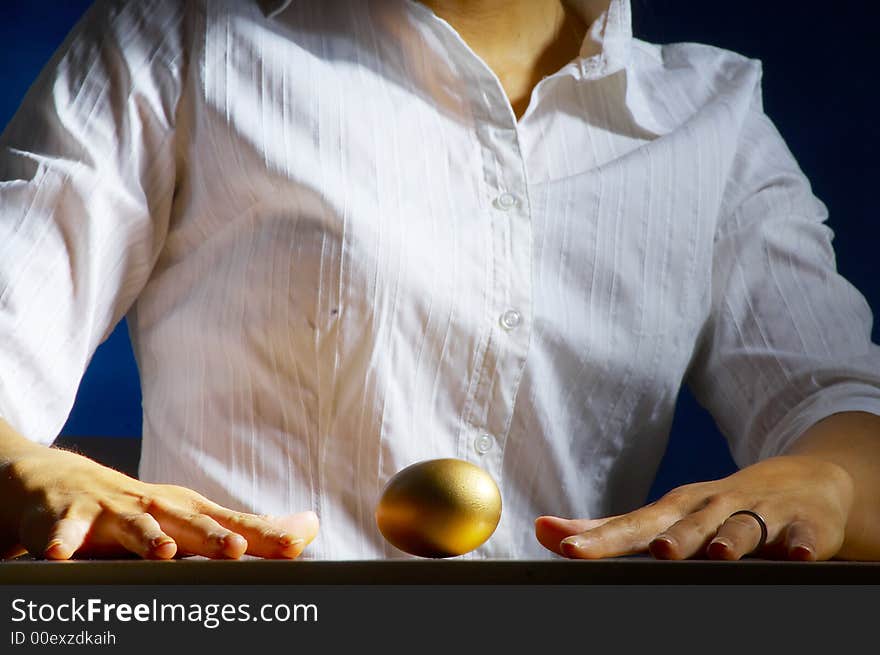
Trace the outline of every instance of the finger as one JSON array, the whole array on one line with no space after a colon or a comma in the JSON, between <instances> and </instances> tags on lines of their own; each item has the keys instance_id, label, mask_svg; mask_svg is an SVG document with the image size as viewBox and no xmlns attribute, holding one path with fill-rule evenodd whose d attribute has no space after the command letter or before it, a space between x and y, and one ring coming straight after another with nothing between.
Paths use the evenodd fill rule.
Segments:
<instances>
[{"instance_id":1,"label":"finger","mask_svg":"<svg viewBox=\"0 0 880 655\"><path fill-rule=\"evenodd\" d=\"M785 551L788 559L800 561L815 561L818 557L818 547L817 532L810 523L801 520L792 522L786 529L785 544Z\"/></svg>"},{"instance_id":2,"label":"finger","mask_svg":"<svg viewBox=\"0 0 880 655\"><path fill-rule=\"evenodd\" d=\"M582 533L563 539L560 544L560 551L564 556L579 559L595 559L633 554L646 551L652 538L682 517L682 510L673 504L656 503L612 519Z\"/></svg>"},{"instance_id":3,"label":"finger","mask_svg":"<svg viewBox=\"0 0 880 655\"><path fill-rule=\"evenodd\" d=\"M9 540L0 543L0 560L14 559L28 553L27 549L20 544L19 544L17 540Z\"/></svg>"},{"instance_id":4,"label":"finger","mask_svg":"<svg viewBox=\"0 0 880 655\"><path fill-rule=\"evenodd\" d=\"M567 519L551 516L540 516L535 521L535 532L537 540L546 548L562 556L561 541L566 538L594 528L616 517L616 516L597 519Z\"/></svg>"},{"instance_id":5,"label":"finger","mask_svg":"<svg viewBox=\"0 0 880 655\"><path fill-rule=\"evenodd\" d=\"M243 536L248 542L247 554L265 558L290 559L298 557L309 543L316 537L319 529L319 521L315 513L310 511L278 517L262 516L237 512L218 506L214 509L206 510L209 515L221 525Z\"/></svg>"},{"instance_id":6,"label":"finger","mask_svg":"<svg viewBox=\"0 0 880 655\"><path fill-rule=\"evenodd\" d=\"M302 539L302 544L297 555L310 543L317 537L320 527L320 522L316 513L312 511L308 511L300 513L271 518L270 521L276 525L281 529L293 535L299 535L298 539Z\"/></svg>"},{"instance_id":7,"label":"finger","mask_svg":"<svg viewBox=\"0 0 880 655\"><path fill-rule=\"evenodd\" d=\"M704 552L710 540L714 538L719 527L730 513L730 509L725 503L717 502L710 502L702 509L694 512L684 517L653 538L649 544L648 550L655 558L677 560L698 556Z\"/></svg>"},{"instance_id":8,"label":"finger","mask_svg":"<svg viewBox=\"0 0 880 655\"><path fill-rule=\"evenodd\" d=\"M246 552L248 544L244 537L226 528L205 514L155 507L150 511L158 522L162 530L175 541L180 551L216 559L238 559Z\"/></svg>"},{"instance_id":9,"label":"finger","mask_svg":"<svg viewBox=\"0 0 880 655\"><path fill-rule=\"evenodd\" d=\"M82 546L91 528L93 519L89 517L68 516L57 521L50 531L44 552L44 556L48 559L65 560L70 559Z\"/></svg>"},{"instance_id":10,"label":"finger","mask_svg":"<svg viewBox=\"0 0 880 655\"><path fill-rule=\"evenodd\" d=\"M24 514L20 528L20 540L31 554L57 560L69 559L82 545L100 511L100 507L81 505L67 507L59 515L42 506L34 507Z\"/></svg>"},{"instance_id":11,"label":"finger","mask_svg":"<svg viewBox=\"0 0 880 655\"><path fill-rule=\"evenodd\" d=\"M115 540L128 551L146 559L170 559L174 557L177 551L177 544L170 536L166 534L153 516L145 513L135 513L131 514L114 514L110 520Z\"/></svg>"},{"instance_id":12,"label":"finger","mask_svg":"<svg viewBox=\"0 0 880 655\"><path fill-rule=\"evenodd\" d=\"M760 524L757 519L746 514L737 514L727 518L722 524L715 535L707 546L707 554L710 559L737 560L753 552L759 546L762 533ZM768 532L767 542L772 541L770 533L770 523L767 524Z\"/></svg>"}]
</instances>

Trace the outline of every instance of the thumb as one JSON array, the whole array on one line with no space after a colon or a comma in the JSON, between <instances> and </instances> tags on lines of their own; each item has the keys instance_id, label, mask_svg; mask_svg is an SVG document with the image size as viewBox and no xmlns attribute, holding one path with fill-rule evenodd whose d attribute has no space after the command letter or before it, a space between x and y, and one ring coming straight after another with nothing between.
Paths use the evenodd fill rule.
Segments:
<instances>
[{"instance_id":1,"label":"thumb","mask_svg":"<svg viewBox=\"0 0 880 655\"><path fill-rule=\"evenodd\" d=\"M545 548L563 556L560 546L560 542L567 537L591 530L609 521L616 517L607 517L596 519L568 519L551 516L541 516L535 520L535 531L537 539Z\"/></svg>"}]
</instances>

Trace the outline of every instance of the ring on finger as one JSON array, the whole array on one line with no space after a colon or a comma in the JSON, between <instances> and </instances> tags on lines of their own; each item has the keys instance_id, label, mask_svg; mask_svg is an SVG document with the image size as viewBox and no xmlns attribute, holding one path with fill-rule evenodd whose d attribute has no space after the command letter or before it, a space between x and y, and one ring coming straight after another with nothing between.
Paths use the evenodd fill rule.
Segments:
<instances>
[{"instance_id":1,"label":"ring on finger","mask_svg":"<svg viewBox=\"0 0 880 655\"><path fill-rule=\"evenodd\" d=\"M752 552L760 550L766 543L768 535L768 530L766 521L758 512L747 509L744 509L733 512L728 518L729 519L738 515L747 515L755 519L759 526L761 531L759 542L755 547Z\"/></svg>"}]
</instances>

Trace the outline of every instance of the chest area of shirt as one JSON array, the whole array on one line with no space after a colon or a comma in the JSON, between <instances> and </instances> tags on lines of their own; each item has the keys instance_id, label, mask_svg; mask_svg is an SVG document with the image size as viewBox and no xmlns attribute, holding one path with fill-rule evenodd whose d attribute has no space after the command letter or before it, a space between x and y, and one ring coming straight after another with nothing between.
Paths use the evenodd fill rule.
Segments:
<instances>
[{"instance_id":1,"label":"chest area of shirt","mask_svg":"<svg viewBox=\"0 0 880 655\"><path fill-rule=\"evenodd\" d=\"M425 59L394 59L405 52L341 38L329 35L266 43L266 34L240 43L234 54L200 79L190 159L200 163L189 172L189 201L168 235L170 260L244 230L258 243L291 242L296 279L389 293L419 304L442 288L455 296L464 285L483 308L528 282L526 301L535 304L538 320L543 307L560 306L564 298L606 296L619 308L605 318L638 333L665 332L704 305L710 276L713 237L729 150L711 139L724 115L709 115L667 136L648 140L627 122L619 78L577 85L570 79L549 84L527 123L513 123L501 89L473 89L476 73ZM218 39L206 46L206 63L220 57ZM560 302L541 302L556 295Z\"/></svg>"}]
</instances>

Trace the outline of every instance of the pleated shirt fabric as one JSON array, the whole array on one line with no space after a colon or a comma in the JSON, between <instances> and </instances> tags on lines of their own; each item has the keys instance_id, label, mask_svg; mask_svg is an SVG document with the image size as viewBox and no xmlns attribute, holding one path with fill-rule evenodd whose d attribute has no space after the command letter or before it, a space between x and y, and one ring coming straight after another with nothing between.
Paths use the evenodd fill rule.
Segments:
<instances>
[{"instance_id":1,"label":"pleated shirt fabric","mask_svg":"<svg viewBox=\"0 0 880 655\"><path fill-rule=\"evenodd\" d=\"M445 21L411 0L297 0L273 4L230 0L111 1L95 4L39 78L0 144L0 414L29 438L49 444L64 424L89 357L122 317L127 317L144 393L142 479L186 485L231 508L273 514L315 509L323 529L305 556L322 560L405 557L383 540L374 523L374 506L389 477L415 461L452 456L483 466L502 489L503 516L493 538L466 558L549 558L533 536L533 519L542 514L595 517L632 510L644 501L664 451L679 388L686 382L714 416L740 466L782 452L805 428L835 411L880 411L880 349L870 343L871 313L862 295L837 274L825 210L761 106L761 63L718 48L698 44L652 45L632 38L627 0L572 2L592 26L578 58L537 84L526 112L518 121L496 76Z\"/></svg>"}]
</instances>

